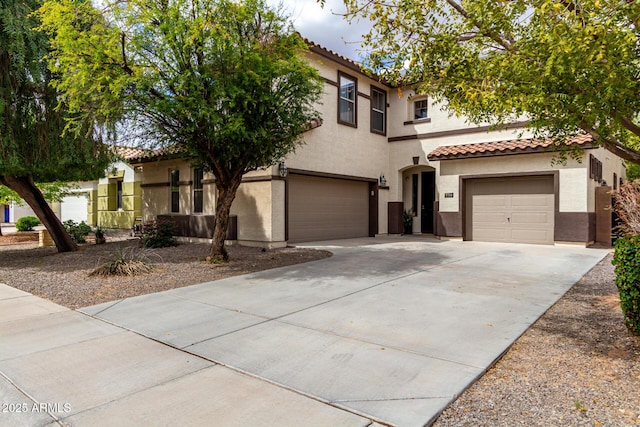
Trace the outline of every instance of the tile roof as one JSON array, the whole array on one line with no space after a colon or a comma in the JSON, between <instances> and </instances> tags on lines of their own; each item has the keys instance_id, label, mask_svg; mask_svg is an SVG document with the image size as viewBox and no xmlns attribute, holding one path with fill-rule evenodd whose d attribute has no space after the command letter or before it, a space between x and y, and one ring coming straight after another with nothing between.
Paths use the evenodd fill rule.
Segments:
<instances>
[{"instance_id":1,"label":"tile roof","mask_svg":"<svg viewBox=\"0 0 640 427\"><path fill-rule=\"evenodd\" d=\"M176 145L173 145L155 150L134 147L120 146L115 146L114 149L116 155L127 161L134 161L153 160L161 157L165 157L179 155L181 154L181 149Z\"/></svg>"},{"instance_id":2,"label":"tile roof","mask_svg":"<svg viewBox=\"0 0 640 427\"><path fill-rule=\"evenodd\" d=\"M446 160L503 155L514 154L521 154L534 152L557 151L554 145L553 139L515 139L513 140L468 144L445 146L440 146L427 155L428 160ZM583 148L590 148L592 139L590 135L578 135L564 142L568 146L577 145Z\"/></svg>"}]
</instances>

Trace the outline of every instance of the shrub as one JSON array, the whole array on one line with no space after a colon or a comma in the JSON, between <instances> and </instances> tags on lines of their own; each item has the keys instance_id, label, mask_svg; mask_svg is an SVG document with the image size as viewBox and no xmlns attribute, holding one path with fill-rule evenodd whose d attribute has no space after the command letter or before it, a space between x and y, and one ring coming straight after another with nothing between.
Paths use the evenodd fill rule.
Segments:
<instances>
[{"instance_id":1,"label":"shrub","mask_svg":"<svg viewBox=\"0 0 640 427\"><path fill-rule=\"evenodd\" d=\"M64 227L71 237L76 243L85 243L86 241L85 239L93 229L83 221L78 224L72 220L68 220L63 222Z\"/></svg>"},{"instance_id":2,"label":"shrub","mask_svg":"<svg viewBox=\"0 0 640 427\"><path fill-rule=\"evenodd\" d=\"M619 292L622 311L624 318L625 325L630 333L636 335L640 335L640 236L626 236L617 240L615 244L615 250L612 263L615 265L616 282Z\"/></svg>"},{"instance_id":3,"label":"shrub","mask_svg":"<svg viewBox=\"0 0 640 427\"><path fill-rule=\"evenodd\" d=\"M620 295L621 307L626 328L631 334L640 335L640 181L624 183L616 195L615 210L620 222L617 229L623 236L615 241L615 249L612 263L615 265L616 283Z\"/></svg>"},{"instance_id":4,"label":"shrub","mask_svg":"<svg viewBox=\"0 0 640 427\"><path fill-rule=\"evenodd\" d=\"M617 228L620 233L627 236L640 235L640 181L628 182L621 185L615 196L615 203L614 208L620 222Z\"/></svg>"},{"instance_id":5,"label":"shrub","mask_svg":"<svg viewBox=\"0 0 640 427\"><path fill-rule=\"evenodd\" d=\"M145 222L142 227L141 246L149 248L157 248L175 246L178 244L176 239L177 229L176 224L168 220L154 221Z\"/></svg>"},{"instance_id":6,"label":"shrub","mask_svg":"<svg viewBox=\"0 0 640 427\"><path fill-rule=\"evenodd\" d=\"M110 276L114 275L123 276L132 276L140 274L146 274L152 271L152 266L148 265L149 259L149 253L147 249L143 248L132 248L118 248L115 253L113 258L105 262L90 273L89 276Z\"/></svg>"},{"instance_id":7,"label":"shrub","mask_svg":"<svg viewBox=\"0 0 640 427\"><path fill-rule=\"evenodd\" d=\"M40 221L36 217L30 216L24 216L26 217L19 218L16 223L16 227L17 231L21 232L28 231L33 231L33 227L40 225Z\"/></svg>"}]
</instances>

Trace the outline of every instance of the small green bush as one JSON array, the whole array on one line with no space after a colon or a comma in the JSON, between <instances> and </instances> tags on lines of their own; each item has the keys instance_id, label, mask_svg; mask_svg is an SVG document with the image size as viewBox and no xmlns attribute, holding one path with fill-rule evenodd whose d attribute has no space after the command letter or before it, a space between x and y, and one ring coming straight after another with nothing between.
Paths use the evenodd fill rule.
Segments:
<instances>
[{"instance_id":1,"label":"small green bush","mask_svg":"<svg viewBox=\"0 0 640 427\"><path fill-rule=\"evenodd\" d=\"M625 325L630 333L636 335L640 335L640 236L628 236L616 239L614 256L612 262L615 266L616 282L620 296L622 312L624 316Z\"/></svg>"},{"instance_id":2,"label":"small green bush","mask_svg":"<svg viewBox=\"0 0 640 427\"><path fill-rule=\"evenodd\" d=\"M141 244L142 247L153 248L159 248L164 247L177 246L177 241L175 237L177 233L177 227L172 221L166 220L154 221L145 222L142 227Z\"/></svg>"},{"instance_id":3,"label":"small green bush","mask_svg":"<svg viewBox=\"0 0 640 427\"><path fill-rule=\"evenodd\" d=\"M63 222L64 227L71 237L76 243L84 243L86 242L85 238L89 235L92 230L90 226L83 221L82 220L79 224L72 220L68 220Z\"/></svg>"},{"instance_id":4,"label":"small green bush","mask_svg":"<svg viewBox=\"0 0 640 427\"><path fill-rule=\"evenodd\" d=\"M33 228L41 224L39 220L35 217L31 216L24 216L26 217L19 218L16 223L16 227L17 231L21 232L28 231L33 231Z\"/></svg>"}]
</instances>

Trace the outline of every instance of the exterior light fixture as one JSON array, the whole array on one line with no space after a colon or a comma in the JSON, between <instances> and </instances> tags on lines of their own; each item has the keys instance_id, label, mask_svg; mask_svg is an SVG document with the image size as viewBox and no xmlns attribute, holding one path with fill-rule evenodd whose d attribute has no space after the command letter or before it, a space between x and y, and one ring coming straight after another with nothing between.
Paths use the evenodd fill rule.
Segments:
<instances>
[{"instance_id":1,"label":"exterior light fixture","mask_svg":"<svg viewBox=\"0 0 640 427\"><path fill-rule=\"evenodd\" d=\"M387 182L387 181L384 175L382 173L379 178L379 182L380 186L386 186Z\"/></svg>"},{"instance_id":2,"label":"exterior light fixture","mask_svg":"<svg viewBox=\"0 0 640 427\"><path fill-rule=\"evenodd\" d=\"M280 177L284 178L287 176L288 172L287 167L284 161L281 161L279 164L278 168Z\"/></svg>"}]
</instances>

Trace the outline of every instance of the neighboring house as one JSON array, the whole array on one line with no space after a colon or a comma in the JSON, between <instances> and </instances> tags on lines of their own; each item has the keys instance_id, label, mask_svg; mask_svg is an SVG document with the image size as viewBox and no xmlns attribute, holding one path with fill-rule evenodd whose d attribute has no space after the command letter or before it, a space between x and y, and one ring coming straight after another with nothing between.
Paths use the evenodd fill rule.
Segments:
<instances>
[{"instance_id":1,"label":"neighboring house","mask_svg":"<svg viewBox=\"0 0 640 427\"><path fill-rule=\"evenodd\" d=\"M120 161L111 165L108 169L105 177L98 180L95 188L89 193L88 202L88 224L105 228L130 229L136 217L142 217L141 177L130 164ZM125 157L131 150L116 146L118 154Z\"/></svg>"},{"instance_id":2,"label":"neighboring house","mask_svg":"<svg viewBox=\"0 0 640 427\"><path fill-rule=\"evenodd\" d=\"M606 186L615 190L625 175L623 160L601 148L593 149L588 137L579 136L570 142L585 149L579 161L569 158L564 165L554 163L556 155L549 151L550 141L533 141L524 129L525 122L514 123L508 130L492 131L489 126L472 126L434 104L430 98L411 95L409 87L398 90L368 76L353 62L310 42L309 61L316 65L326 84L320 106L322 121L314 122L304 137L305 143L279 165L246 174L231 209L234 220L227 237L241 244L268 247L278 247L297 242L402 233L402 212L407 209L414 213L413 232L454 239L552 244L562 242L585 244L595 241L599 218L611 214L606 209ZM124 157L140 172L143 218L148 220L160 217L172 217L185 237L210 238L213 230L216 192L213 177L191 166L190 162L165 151L146 151L131 149ZM596 194L605 195L602 206L597 206ZM601 232L611 234L604 221Z\"/></svg>"},{"instance_id":3,"label":"neighboring house","mask_svg":"<svg viewBox=\"0 0 640 427\"><path fill-rule=\"evenodd\" d=\"M71 183L72 190L61 202L50 203L52 208L61 221L73 220L78 223L83 221L89 225L115 229L130 229L135 219L142 217L141 177L132 166L124 162L120 161L111 165L107 170L104 177L97 180ZM33 210L26 204L22 206L14 205L0 205L1 222L9 222L14 223L20 218L26 216L35 216ZM130 154L131 148L116 147L117 153L122 156Z\"/></svg>"}]
</instances>

